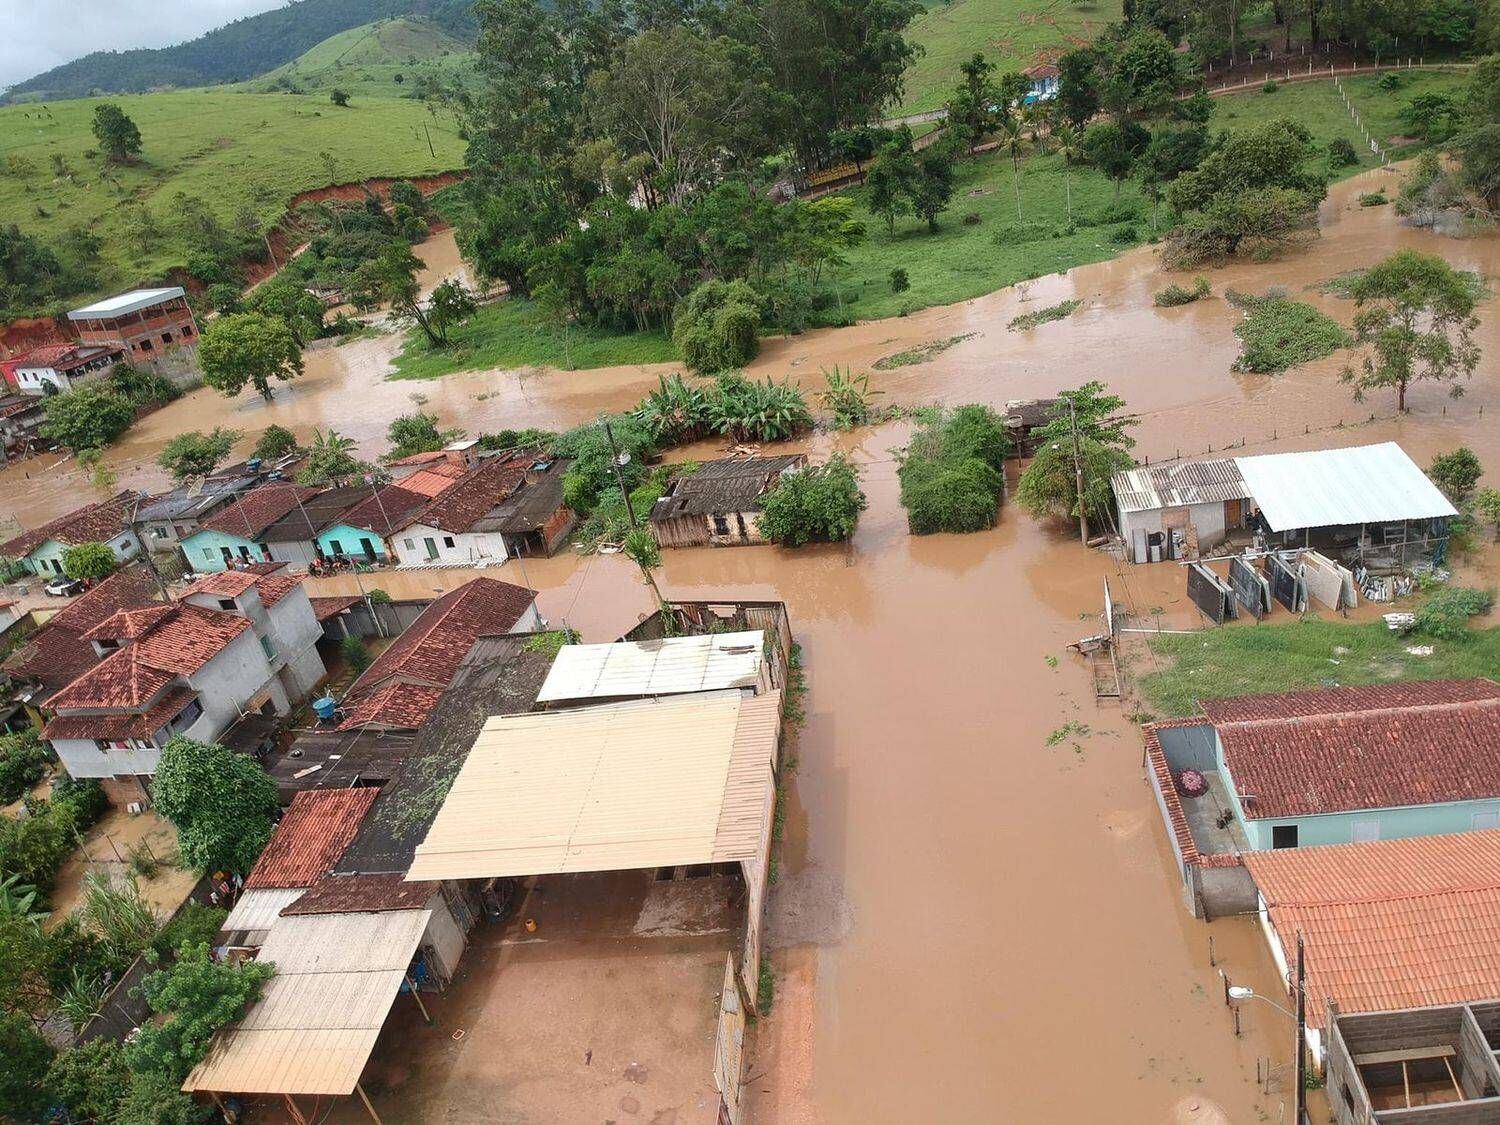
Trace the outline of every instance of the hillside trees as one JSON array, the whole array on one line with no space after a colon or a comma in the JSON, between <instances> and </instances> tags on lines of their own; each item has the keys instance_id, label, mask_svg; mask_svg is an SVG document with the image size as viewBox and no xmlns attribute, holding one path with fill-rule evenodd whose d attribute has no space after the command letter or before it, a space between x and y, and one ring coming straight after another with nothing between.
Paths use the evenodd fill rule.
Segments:
<instances>
[{"instance_id":1,"label":"hillside trees","mask_svg":"<svg viewBox=\"0 0 1500 1125\"><path fill-rule=\"evenodd\" d=\"M131 161L140 153L142 146L142 137L134 121L115 103L103 103L95 106L92 122L92 131L101 149L109 160L120 163Z\"/></svg>"}]
</instances>

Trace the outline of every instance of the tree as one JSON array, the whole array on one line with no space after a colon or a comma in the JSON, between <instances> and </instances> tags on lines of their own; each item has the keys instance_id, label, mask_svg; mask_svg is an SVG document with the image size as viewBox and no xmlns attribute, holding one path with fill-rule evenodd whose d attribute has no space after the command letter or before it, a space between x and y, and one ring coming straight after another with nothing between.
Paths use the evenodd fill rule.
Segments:
<instances>
[{"instance_id":1,"label":"tree","mask_svg":"<svg viewBox=\"0 0 1500 1125\"><path fill-rule=\"evenodd\" d=\"M353 456L355 442L331 429L325 431L315 430L312 444L308 447L306 463L297 476L297 483L312 486L345 483L351 479L372 474L375 467Z\"/></svg>"},{"instance_id":2,"label":"tree","mask_svg":"<svg viewBox=\"0 0 1500 1125\"><path fill-rule=\"evenodd\" d=\"M993 76L996 66L986 60L982 53L976 53L960 66L963 78L946 106L948 122L954 127L963 131L971 154L981 137L994 131L1002 119L1008 116Z\"/></svg>"},{"instance_id":3,"label":"tree","mask_svg":"<svg viewBox=\"0 0 1500 1125\"><path fill-rule=\"evenodd\" d=\"M884 218L893 234L895 221L899 215L911 213L912 189L919 175L912 148L909 130L902 130L878 154L869 169L866 179L866 202L871 212Z\"/></svg>"},{"instance_id":4,"label":"tree","mask_svg":"<svg viewBox=\"0 0 1500 1125\"><path fill-rule=\"evenodd\" d=\"M1483 473L1483 468L1476 454L1466 446L1461 446L1449 453L1435 456L1426 473L1446 496L1456 504L1462 504L1472 496Z\"/></svg>"},{"instance_id":5,"label":"tree","mask_svg":"<svg viewBox=\"0 0 1500 1125\"><path fill-rule=\"evenodd\" d=\"M706 374L742 367L756 356L763 301L747 282L709 280L697 287L678 306L674 316L673 339L687 366L694 371Z\"/></svg>"},{"instance_id":6,"label":"tree","mask_svg":"<svg viewBox=\"0 0 1500 1125\"><path fill-rule=\"evenodd\" d=\"M116 103L101 103L95 107L92 122L92 131L101 149L111 161L118 163L128 162L141 152L142 137L135 123Z\"/></svg>"},{"instance_id":7,"label":"tree","mask_svg":"<svg viewBox=\"0 0 1500 1125\"><path fill-rule=\"evenodd\" d=\"M0 803L8 804L20 799L29 788L46 776L49 753L43 746L35 729L29 727L16 733L0 734ZM5 885L0 879L0 888Z\"/></svg>"},{"instance_id":8,"label":"tree","mask_svg":"<svg viewBox=\"0 0 1500 1125\"><path fill-rule=\"evenodd\" d=\"M653 571L661 565L660 547L650 530L645 527L635 527L626 533L622 545L623 553L637 564L644 581L650 588L659 610L665 612L665 604L654 576Z\"/></svg>"},{"instance_id":9,"label":"tree","mask_svg":"<svg viewBox=\"0 0 1500 1125\"><path fill-rule=\"evenodd\" d=\"M29 1017L13 1012L2 1012L0 1016L0 1115L10 1120L32 1120L48 1105L43 1083L54 1052L36 1030Z\"/></svg>"},{"instance_id":10,"label":"tree","mask_svg":"<svg viewBox=\"0 0 1500 1125\"><path fill-rule=\"evenodd\" d=\"M1077 517L1081 510L1093 520L1109 513L1112 502L1111 479L1115 473L1133 467L1135 461L1128 451L1136 444L1128 431L1138 420L1122 413L1124 400L1106 392L1104 385L1094 380L1075 390L1060 391L1046 423L1033 432L1038 442L1037 453L1019 480L1016 498L1033 516ZM1076 481L1079 469L1083 477L1082 505ZM1075 437L1078 454L1075 466Z\"/></svg>"},{"instance_id":11,"label":"tree","mask_svg":"<svg viewBox=\"0 0 1500 1125\"><path fill-rule=\"evenodd\" d=\"M190 431L175 435L164 446L157 458L157 465L169 473L178 484L196 477L208 477L228 457L234 444L242 435L242 431L217 427L206 434L199 431Z\"/></svg>"},{"instance_id":12,"label":"tree","mask_svg":"<svg viewBox=\"0 0 1500 1125\"><path fill-rule=\"evenodd\" d=\"M302 286L285 277L277 276L261 284L249 297L247 307L252 311L278 317L286 323L299 347L304 347L322 331L325 308L322 301Z\"/></svg>"},{"instance_id":13,"label":"tree","mask_svg":"<svg viewBox=\"0 0 1500 1125\"><path fill-rule=\"evenodd\" d=\"M289 381L303 372L302 357L294 336L284 320L256 312L248 312L221 317L209 324L202 334L199 352L205 383L228 397L234 397L250 385L268 402L272 399L271 380Z\"/></svg>"},{"instance_id":14,"label":"tree","mask_svg":"<svg viewBox=\"0 0 1500 1125\"><path fill-rule=\"evenodd\" d=\"M1310 132L1301 123L1285 117L1273 119L1253 128L1226 133L1194 169L1183 173L1172 183L1167 195L1173 208L1180 213L1205 209L1214 199L1258 189L1279 188L1295 190L1308 197L1310 210L1326 195L1326 182L1320 173L1307 170L1305 164L1315 154Z\"/></svg>"},{"instance_id":15,"label":"tree","mask_svg":"<svg viewBox=\"0 0 1500 1125\"><path fill-rule=\"evenodd\" d=\"M1012 165L1013 190L1018 224L1022 221L1021 196L1019 185L1019 157L1023 147L1023 137L1021 123L1013 116L1006 116L1002 123L1004 134L1002 138L1002 146L1010 156Z\"/></svg>"},{"instance_id":16,"label":"tree","mask_svg":"<svg viewBox=\"0 0 1500 1125\"><path fill-rule=\"evenodd\" d=\"M1136 164L1143 186L1153 201L1153 229L1156 224L1156 214L1164 189L1179 176L1196 168L1203 158L1208 146L1207 128L1197 124L1171 124L1157 127Z\"/></svg>"},{"instance_id":17,"label":"tree","mask_svg":"<svg viewBox=\"0 0 1500 1125\"><path fill-rule=\"evenodd\" d=\"M1065 183L1066 211L1070 227L1073 220L1071 201L1071 166L1082 156L1082 148L1078 133L1072 125L1061 123L1054 128L1052 135L1062 159Z\"/></svg>"},{"instance_id":18,"label":"tree","mask_svg":"<svg viewBox=\"0 0 1500 1125\"><path fill-rule=\"evenodd\" d=\"M346 90L336 87L330 91L330 100L334 105L342 108L349 106L350 96Z\"/></svg>"},{"instance_id":19,"label":"tree","mask_svg":"<svg viewBox=\"0 0 1500 1125\"><path fill-rule=\"evenodd\" d=\"M108 576L117 569L118 563L115 554L107 544L96 542L88 542L67 547L63 553L64 572L69 578L77 580L97 580Z\"/></svg>"},{"instance_id":20,"label":"tree","mask_svg":"<svg viewBox=\"0 0 1500 1125\"><path fill-rule=\"evenodd\" d=\"M1459 179L1463 186L1478 195L1488 208L1500 207L1500 123L1491 123L1464 132L1455 143L1455 151L1460 165Z\"/></svg>"},{"instance_id":21,"label":"tree","mask_svg":"<svg viewBox=\"0 0 1500 1125\"><path fill-rule=\"evenodd\" d=\"M366 290L378 301L388 303L396 317L416 324L433 347L447 346L449 328L474 312L475 304L465 288L457 281L445 281L434 290L430 304L424 305L416 275L422 264L403 243L391 243L379 257L364 264L356 272L356 286Z\"/></svg>"},{"instance_id":22,"label":"tree","mask_svg":"<svg viewBox=\"0 0 1500 1125\"><path fill-rule=\"evenodd\" d=\"M429 296L427 314L432 329L445 344L448 340L450 330L471 318L478 307L473 295L458 279L449 278L438 284Z\"/></svg>"},{"instance_id":23,"label":"tree","mask_svg":"<svg viewBox=\"0 0 1500 1125\"><path fill-rule=\"evenodd\" d=\"M104 461L102 451L97 448L89 448L78 451L77 458L78 466L87 474L90 486L99 492L108 495L114 492L118 480L112 468Z\"/></svg>"},{"instance_id":24,"label":"tree","mask_svg":"<svg viewBox=\"0 0 1500 1125\"><path fill-rule=\"evenodd\" d=\"M274 461L299 449L295 434L290 430L277 424L272 424L263 431L254 448L252 456L264 462Z\"/></svg>"},{"instance_id":25,"label":"tree","mask_svg":"<svg viewBox=\"0 0 1500 1125\"><path fill-rule=\"evenodd\" d=\"M1059 83L1057 102L1060 115L1075 131L1082 131L1100 110L1098 51L1094 46L1085 46L1066 53L1058 59Z\"/></svg>"},{"instance_id":26,"label":"tree","mask_svg":"<svg viewBox=\"0 0 1500 1125\"><path fill-rule=\"evenodd\" d=\"M861 514L869 503L860 488L857 469L842 453L836 453L824 464L785 474L774 488L763 497L759 524L761 533L772 542L791 547L817 542L842 542L852 537Z\"/></svg>"},{"instance_id":27,"label":"tree","mask_svg":"<svg viewBox=\"0 0 1500 1125\"><path fill-rule=\"evenodd\" d=\"M45 420L41 427L42 434L76 451L100 448L115 440L134 420L136 409L129 399L115 391L105 380L94 380L62 393L45 397L43 404Z\"/></svg>"},{"instance_id":28,"label":"tree","mask_svg":"<svg viewBox=\"0 0 1500 1125\"><path fill-rule=\"evenodd\" d=\"M91 1122L114 1122L117 1109L129 1089L130 1076L124 1064L119 1043L107 1038L98 1038L58 1053L52 1062L45 1081L45 1088L69 1113L73 1120Z\"/></svg>"},{"instance_id":29,"label":"tree","mask_svg":"<svg viewBox=\"0 0 1500 1125\"><path fill-rule=\"evenodd\" d=\"M1083 136L1082 147L1084 156L1114 183L1114 198L1117 202L1123 182L1130 178L1137 158L1148 142L1146 132L1133 122L1104 121L1089 127Z\"/></svg>"},{"instance_id":30,"label":"tree","mask_svg":"<svg viewBox=\"0 0 1500 1125\"><path fill-rule=\"evenodd\" d=\"M1402 249L1357 278L1351 289L1356 305L1355 327L1358 341L1372 348L1358 370L1346 367L1342 378L1354 386L1356 401L1369 389L1395 387L1398 411L1405 412L1408 386L1416 380L1450 383L1450 394L1456 397L1464 393L1460 380L1471 376L1479 361L1480 350L1472 335L1479 322L1473 314L1476 301L1475 290L1466 276L1439 257Z\"/></svg>"},{"instance_id":31,"label":"tree","mask_svg":"<svg viewBox=\"0 0 1500 1125\"><path fill-rule=\"evenodd\" d=\"M391 448L384 457L388 461L397 460L420 453L435 451L463 436L463 431L457 429L439 430L437 416L421 411L417 411L393 419L388 426L387 435Z\"/></svg>"},{"instance_id":32,"label":"tree","mask_svg":"<svg viewBox=\"0 0 1500 1125\"><path fill-rule=\"evenodd\" d=\"M925 416L899 460L900 500L907 511L909 528L913 534L978 531L993 526L1004 485L1003 466L1010 444L1001 418L989 407L971 403L948 411L932 411Z\"/></svg>"},{"instance_id":33,"label":"tree","mask_svg":"<svg viewBox=\"0 0 1500 1125\"><path fill-rule=\"evenodd\" d=\"M280 806L276 788L259 764L218 744L201 743L178 736L171 739L161 753L153 785L157 809L177 827L182 858L189 865L203 871L248 872L272 833L272 816Z\"/></svg>"},{"instance_id":34,"label":"tree","mask_svg":"<svg viewBox=\"0 0 1500 1125\"><path fill-rule=\"evenodd\" d=\"M917 176L909 188L912 210L920 217L926 220L929 233L936 233L938 229L937 216L949 206L956 182L956 138L945 138L923 150L916 157Z\"/></svg>"}]
</instances>

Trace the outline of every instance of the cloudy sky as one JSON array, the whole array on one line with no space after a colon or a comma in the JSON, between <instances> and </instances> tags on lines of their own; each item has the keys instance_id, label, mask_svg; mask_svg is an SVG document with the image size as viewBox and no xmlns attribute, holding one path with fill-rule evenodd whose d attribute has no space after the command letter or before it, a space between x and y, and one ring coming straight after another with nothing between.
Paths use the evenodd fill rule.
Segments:
<instances>
[{"instance_id":1,"label":"cloudy sky","mask_svg":"<svg viewBox=\"0 0 1500 1125\"><path fill-rule=\"evenodd\" d=\"M186 41L238 17L281 6L286 0L0 0L0 86L12 84L96 50L165 46Z\"/></svg>"}]
</instances>

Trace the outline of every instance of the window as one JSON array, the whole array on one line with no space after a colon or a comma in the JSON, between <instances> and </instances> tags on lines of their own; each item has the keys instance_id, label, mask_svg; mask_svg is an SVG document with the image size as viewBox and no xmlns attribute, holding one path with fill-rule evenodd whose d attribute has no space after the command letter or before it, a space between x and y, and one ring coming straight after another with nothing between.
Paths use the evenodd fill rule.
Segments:
<instances>
[{"instance_id":1,"label":"window","mask_svg":"<svg viewBox=\"0 0 1500 1125\"><path fill-rule=\"evenodd\" d=\"M328 543L335 557L342 557L344 553L344 549L341 541L337 539L333 539Z\"/></svg>"},{"instance_id":2,"label":"window","mask_svg":"<svg viewBox=\"0 0 1500 1125\"><path fill-rule=\"evenodd\" d=\"M209 561L213 560L213 549L205 546L202 550L202 554L205 560Z\"/></svg>"},{"instance_id":3,"label":"window","mask_svg":"<svg viewBox=\"0 0 1500 1125\"><path fill-rule=\"evenodd\" d=\"M168 344L172 343L173 337L171 332L163 332L161 338L163 343Z\"/></svg>"},{"instance_id":4,"label":"window","mask_svg":"<svg viewBox=\"0 0 1500 1125\"><path fill-rule=\"evenodd\" d=\"M414 542L412 538L407 538L403 541L405 549L409 551L415 549Z\"/></svg>"},{"instance_id":5,"label":"window","mask_svg":"<svg viewBox=\"0 0 1500 1125\"><path fill-rule=\"evenodd\" d=\"M249 548L243 545L239 546L239 551L241 558L245 561L252 561L252 557Z\"/></svg>"},{"instance_id":6,"label":"window","mask_svg":"<svg viewBox=\"0 0 1500 1125\"><path fill-rule=\"evenodd\" d=\"M259 643L264 655L268 661L275 661L277 656L275 647L268 637L262 636L258 636Z\"/></svg>"},{"instance_id":7,"label":"window","mask_svg":"<svg viewBox=\"0 0 1500 1125\"><path fill-rule=\"evenodd\" d=\"M145 339L140 342L139 346L140 350L148 352L153 350L153 345L152 341L148 339Z\"/></svg>"},{"instance_id":8,"label":"window","mask_svg":"<svg viewBox=\"0 0 1500 1125\"><path fill-rule=\"evenodd\" d=\"M232 612L236 610L236 604L234 600L229 598L219 598L218 605L221 610Z\"/></svg>"},{"instance_id":9,"label":"window","mask_svg":"<svg viewBox=\"0 0 1500 1125\"><path fill-rule=\"evenodd\" d=\"M189 529L181 525L174 525L173 529L179 538L186 538L190 533Z\"/></svg>"},{"instance_id":10,"label":"window","mask_svg":"<svg viewBox=\"0 0 1500 1125\"><path fill-rule=\"evenodd\" d=\"M169 731L178 732L192 725L203 713L201 702L195 697L180 714L169 723Z\"/></svg>"},{"instance_id":11,"label":"window","mask_svg":"<svg viewBox=\"0 0 1500 1125\"><path fill-rule=\"evenodd\" d=\"M149 536L155 539L166 539L168 534L167 528L160 526L154 526L149 529Z\"/></svg>"},{"instance_id":12,"label":"window","mask_svg":"<svg viewBox=\"0 0 1500 1125\"><path fill-rule=\"evenodd\" d=\"M729 533L729 527L727 519L724 515L715 514L712 518L713 522L714 535L727 536Z\"/></svg>"},{"instance_id":13,"label":"window","mask_svg":"<svg viewBox=\"0 0 1500 1125\"><path fill-rule=\"evenodd\" d=\"M445 536L443 539L444 546L448 548L455 548L455 541L453 537L449 536Z\"/></svg>"},{"instance_id":14,"label":"window","mask_svg":"<svg viewBox=\"0 0 1500 1125\"><path fill-rule=\"evenodd\" d=\"M226 547L219 547L223 560L227 564L232 564L234 560L234 555L230 548Z\"/></svg>"},{"instance_id":15,"label":"window","mask_svg":"<svg viewBox=\"0 0 1500 1125\"><path fill-rule=\"evenodd\" d=\"M1272 845L1273 849L1294 848L1298 847L1298 825L1293 824L1289 825L1275 825L1272 829Z\"/></svg>"},{"instance_id":16,"label":"window","mask_svg":"<svg viewBox=\"0 0 1500 1125\"><path fill-rule=\"evenodd\" d=\"M184 325L181 329L181 333L183 337L191 337L193 334L193 327L190 325Z\"/></svg>"}]
</instances>

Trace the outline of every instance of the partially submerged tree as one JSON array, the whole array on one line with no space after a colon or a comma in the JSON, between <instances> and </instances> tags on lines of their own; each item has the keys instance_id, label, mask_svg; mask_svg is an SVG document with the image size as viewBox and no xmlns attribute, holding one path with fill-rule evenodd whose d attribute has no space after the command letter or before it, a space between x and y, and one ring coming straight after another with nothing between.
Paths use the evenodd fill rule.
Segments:
<instances>
[{"instance_id":1,"label":"partially submerged tree","mask_svg":"<svg viewBox=\"0 0 1500 1125\"><path fill-rule=\"evenodd\" d=\"M436 451L464 436L461 429L439 429L436 415L418 410L409 414L398 416L389 423L386 438L392 446L384 456L385 461L393 461L421 453Z\"/></svg>"},{"instance_id":2,"label":"partially submerged tree","mask_svg":"<svg viewBox=\"0 0 1500 1125\"><path fill-rule=\"evenodd\" d=\"M860 514L869 503L860 488L857 469L844 455L835 453L825 464L785 474L780 481L763 499L759 524L762 534L770 541L786 546L795 547L814 542L841 542L853 536Z\"/></svg>"},{"instance_id":3,"label":"partially submerged tree","mask_svg":"<svg viewBox=\"0 0 1500 1125\"><path fill-rule=\"evenodd\" d=\"M273 461L299 449L295 434L288 428L273 423L263 431L253 450L253 456L263 461Z\"/></svg>"},{"instance_id":4,"label":"partially submerged tree","mask_svg":"<svg viewBox=\"0 0 1500 1125\"><path fill-rule=\"evenodd\" d=\"M209 476L228 456L234 444L242 435L242 431L217 427L206 434L196 430L175 435L165 444L157 459L158 466L170 473L175 482L181 483L192 478Z\"/></svg>"},{"instance_id":5,"label":"partially submerged tree","mask_svg":"<svg viewBox=\"0 0 1500 1125\"><path fill-rule=\"evenodd\" d=\"M1470 377L1477 366L1481 351L1474 339L1476 294L1470 279L1439 257L1403 249L1362 274L1350 288L1357 307L1355 326L1358 341L1371 349L1358 369L1347 367L1341 377L1352 385L1358 401L1371 389L1395 388L1398 411L1405 412L1409 384L1423 380L1449 384L1451 396L1463 395L1462 380Z\"/></svg>"},{"instance_id":6,"label":"partially submerged tree","mask_svg":"<svg viewBox=\"0 0 1500 1125\"><path fill-rule=\"evenodd\" d=\"M373 474L376 468L354 456L355 442L330 428L326 431L315 430L312 444L308 447L305 466L297 473L298 484L311 486L346 483L355 478Z\"/></svg>"},{"instance_id":7,"label":"partially submerged tree","mask_svg":"<svg viewBox=\"0 0 1500 1125\"><path fill-rule=\"evenodd\" d=\"M302 286L285 277L274 277L257 287L245 303L250 310L278 317L286 323L299 347L304 347L322 331L325 308L321 300Z\"/></svg>"},{"instance_id":8,"label":"partially submerged tree","mask_svg":"<svg viewBox=\"0 0 1500 1125\"><path fill-rule=\"evenodd\" d=\"M294 335L284 320L261 313L249 312L221 317L209 324L201 336L199 352L205 383L230 398L251 386L268 402L272 399L272 380L289 381L302 373L302 357Z\"/></svg>"},{"instance_id":9,"label":"partially submerged tree","mask_svg":"<svg viewBox=\"0 0 1500 1125\"><path fill-rule=\"evenodd\" d=\"M1483 475L1483 467L1476 454L1467 446L1461 446L1451 452L1434 457L1426 473L1430 478L1454 504L1462 504L1473 496L1479 480Z\"/></svg>"},{"instance_id":10,"label":"partially submerged tree","mask_svg":"<svg viewBox=\"0 0 1500 1125\"><path fill-rule=\"evenodd\" d=\"M971 403L948 411L929 411L899 460L900 499L907 512L909 528L913 534L978 531L994 526L1004 486L1003 465L1010 444L1001 419L990 407Z\"/></svg>"},{"instance_id":11,"label":"partially submerged tree","mask_svg":"<svg viewBox=\"0 0 1500 1125\"><path fill-rule=\"evenodd\" d=\"M76 451L101 448L113 441L131 425L137 408L128 398L115 390L108 380L94 380L72 390L45 397L43 401L45 420L40 428L42 434Z\"/></svg>"},{"instance_id":12,"label":"partially submerged tree","mask_svg":"<svg viewBox=\"0 0 1500 1125\"><path fill-rule=\"evenodd\" d=\"M1122 413L1125 400L1107 393L1103 384L1094 380L1075 390L1061 391L1046 423L1033 432L1038 444L1036 454L1020 478L1015 499L1035 517L1076 517L1082 512L1092 520L1108 514L1112 503L1111 478L1115 473L1133 467L1134 460L1129 451L1136 444L1128 431L1138 420ZM1083 479L1081 503L1077 481L1080 471Z\"/></svg>"}]
</instances>

